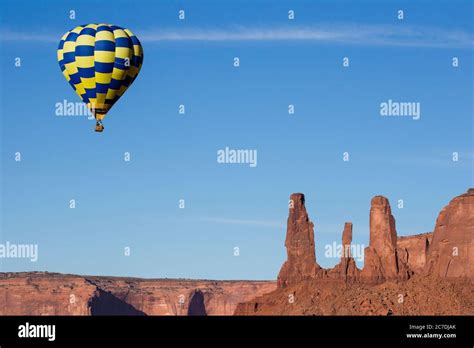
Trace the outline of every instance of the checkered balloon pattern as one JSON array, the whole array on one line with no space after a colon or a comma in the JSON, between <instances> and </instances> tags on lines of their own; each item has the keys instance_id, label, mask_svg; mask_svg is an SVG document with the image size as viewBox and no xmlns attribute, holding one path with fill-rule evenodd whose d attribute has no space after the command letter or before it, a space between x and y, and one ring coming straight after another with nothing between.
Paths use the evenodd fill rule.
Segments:
<instances>
[{"instance_id":1,"label":"checkered balloon pattern","mask_svg":"<svg viewBox=\"0 0 474 348\"><path fill-rule=\"evenodd\" d=\"M64 76L82 100L92 112L97 120L101 122L107 113L133 82L137 76L141 68L143 60L143 51L140 41L130 30L115 25L105 24L90 24L79 26L65 33L60 41L57 53L59 65Z\"/></svg>"}]
</instances>

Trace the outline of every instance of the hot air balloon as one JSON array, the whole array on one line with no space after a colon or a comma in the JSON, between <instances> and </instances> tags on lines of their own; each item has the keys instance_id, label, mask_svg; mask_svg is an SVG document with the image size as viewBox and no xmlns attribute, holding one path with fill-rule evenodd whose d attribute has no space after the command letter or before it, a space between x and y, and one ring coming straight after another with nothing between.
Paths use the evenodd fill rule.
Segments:
<instances>
[{"instance_id":1,"label":"hot air balloon","mask_svg":"<svg viewBox=\"0 0 474 348\"><path fill-rule=\"evenodd\" d=\"M57 53L59 65L64 76L82 100L90 109L96 120L96 132L102 132L104 128L102 122L107 113L133 82L136 78L141 68L143 60L143 51L140 41L130 30L115 25L105 24L89 24L79 26L65 33L60 41Z\"/></svg>"}]
</instances>

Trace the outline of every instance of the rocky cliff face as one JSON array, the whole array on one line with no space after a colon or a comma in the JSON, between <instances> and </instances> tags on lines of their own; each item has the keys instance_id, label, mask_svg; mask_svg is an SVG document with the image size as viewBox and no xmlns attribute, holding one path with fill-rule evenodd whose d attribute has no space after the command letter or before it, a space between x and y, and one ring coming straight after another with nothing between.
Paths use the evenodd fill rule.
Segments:
<instances>
[{"instance_id":1,"label":"rocky cliff face","mask_svg":"<svg viewBox=\"0 0 474 348\"><path fill-rule=\"evenodd\" d=\"M428 259L425 272L445 278L470 278L474 277L474 188L472 188L466 193L454 198L440 213L436 222L432 242L429 248Z\"/></svg>"},{"instance_id":2,"label":"rocky cliff face","mask_svg":"<svg viewBox=\"0 0 474 348\"><path fill-rule=\"evenodd\" d=\"M223 281L189 280L171 280L167 279L149 280L133 278L95 277L56 274L51 273L0 273L0 315L232 315L238 303L248 301L255 297L274 290L276 286L276 282L254 281Z\"/></svg>"},{"instance_id":3,"label":"rocky cliff face","mask_svg":"<svg viewBox=\"0 0 474 348\"><path fill-rule=\"evenodd\" d=\"M23 273L17 277L13 274L2 274L0 277L0 315L19 315L23 314L34 315L90 315L90 310L89 301L98 295L96 287L89 283L84 278L73 276L65 275L61 277L29 277Z\"/></svg>"},{"instance_id":4,"label":"rocky cliff face","mask_svg":"<svg viewBox=\"0 0 474 348\"><path fill-rule=\"evenodd\" d=\"M320 269L320 266L316 263L314 237L314 225L309 219L305 204L305 198L303 194L299 193L295 193L290 196L289 207L289 216L287 222L287 233L285 242L285 246L287 250L287 260L283 265L279 273L277 282L278 286L282 287L308 280L314 278Z\"/></svg>"},{"instance_id":5,"label":"rocky cliff face","mask_svg":"<svg viewBox=\"0 0 474 348\"><path fill-rule=\"evenodd\" d=\"M398 257L402 259L415 274L419 274L423 272L425 266L429 248L431 241L433 233L425 233L417 235L397 237Z\"/></svg>"},{"instance_id":6,"label":"rocky cliff face","mask_svg":"<svg viewBox=\"0 0 474 348\"><path fill-rule=\"evenodd\" d=\"M149 315L196 315L199 307L209 315L232 315L238 303L255 297L274 290L276 286L275 282L241 281L170 280L166 279L158 280L152 280L128 278L88 277L88 279L102 289L109 292L118 298L130 304L135 308Z\"/></svg>"}]
</instances>

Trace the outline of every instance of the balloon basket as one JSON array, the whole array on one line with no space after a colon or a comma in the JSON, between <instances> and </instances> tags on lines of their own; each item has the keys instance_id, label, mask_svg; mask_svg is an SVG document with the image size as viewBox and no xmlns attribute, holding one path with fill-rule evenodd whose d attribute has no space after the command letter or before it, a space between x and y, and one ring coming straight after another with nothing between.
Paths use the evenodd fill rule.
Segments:
<instances>
[{"instance_id":1,"label":"balloon basket","mask_svg":"<svg viewBox=\"0 0 474 348\"><path fill-rule=\"evenodd\" d=\"M95 128L95 132L103 132L104 128L105 127L101 124L96 124Z\"/></svg>"}]
</instances>

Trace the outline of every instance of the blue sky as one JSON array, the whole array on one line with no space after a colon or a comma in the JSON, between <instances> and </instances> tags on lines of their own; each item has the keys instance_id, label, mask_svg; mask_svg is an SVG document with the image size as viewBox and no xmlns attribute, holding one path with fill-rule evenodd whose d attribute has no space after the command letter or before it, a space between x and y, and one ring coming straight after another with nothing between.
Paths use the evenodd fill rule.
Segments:
<instances>
[{"instance_id":1,"label":"blue sky","mask_svg":"<svg viewBox=\"0 0 474 348\"><path fill-rule=\"evenodd\" d=\"M44 1L3 1L0 6L2 202L0 242L39 244L38 262L21 259L0 259L0 271L42 270L81 274L222 279L275 279L286 254L284 247L288 195L303 191L315 230L317 260L326 268L338 262L324 257L324 245L340 240L345 220L354 222L354 243L368 245L370 199L378 193L390 198L399 236L432 231L438 212L453 198L473 186L473 11L471 1L357 1L295 1L184 1L142 2ZM105 118L105 133L93 133L94 122L85 117L55 117L55 104L65 99L75 102L80 100L62 76L56 58L56 49L63 32L85 23L111 23L131 29L142 42L145 58L139 77ZM258 150L258 165L254 169L244 164L217 164L217 151L226 147ZM379 116L380 103L389 100L421 103L421 119ZM342 57L350 58L350 68L342 68ZM295 21L286 19L289 9L295 10ZM131 152L131 162L123 162L123 152ZM459 57L459 68L452 68L452 57ZM295 115L288 115L288 104L295 104ZM398 9L404 9L405 20L396 18ZM178 10L185 10L186 20L178 20ZM180 103L186 106L186 115L177 113ZM17 150L22 153L22 162L13 161ZM240 68L233 67L233 57L240 57ZM341 161L344 151L350 152L350 161ZM459 162L452 162L452 152L459 152ZM69 199L76 199L76 209L69 209ZM178 199L185 199L186 209L179 209ZM397 199L404 199L404 209L397 209ZM75 20L68 19L70 9L77 11ZM21 57L22 67L15 67L15 57ZM130 246L131 256L124 256L123 249ZM235 246L240 247L240 256L233 255Z\"/></svg>"}]
</instances>

